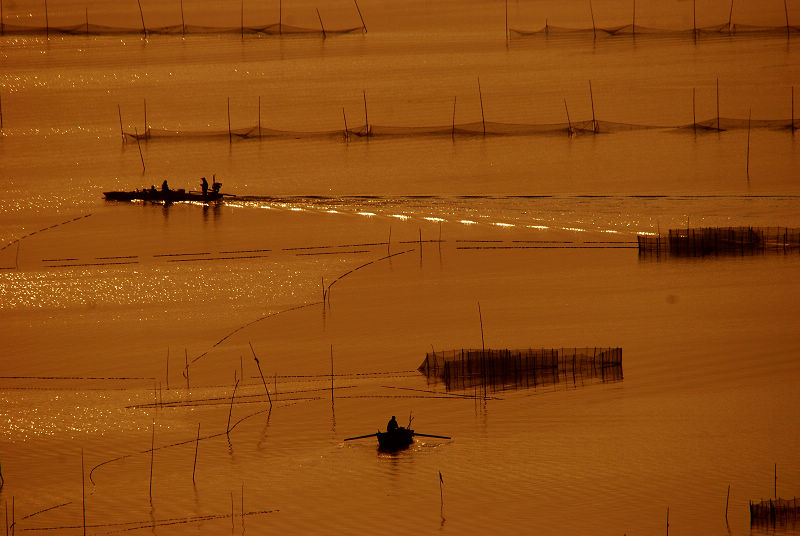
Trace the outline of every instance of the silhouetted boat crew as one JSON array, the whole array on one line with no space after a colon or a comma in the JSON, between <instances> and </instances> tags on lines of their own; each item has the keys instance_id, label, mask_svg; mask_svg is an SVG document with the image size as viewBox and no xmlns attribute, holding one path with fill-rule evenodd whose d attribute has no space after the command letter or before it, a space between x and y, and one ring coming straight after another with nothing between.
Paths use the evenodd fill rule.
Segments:
<instances>
[{"instance_id":1,"label":"silhouetted boat crew","mask_svg":"<svg viewBox=\"0 0 800 536\"><path fill-rule=\"evenodd\" d=\"M203 196L207 195L208 189L208 183L205 177L201 177L201 186Z\"/></svg>"},{"instance_id":2,"label":"silhouetted boat crew","mask_svg":"<svg viewBox=\"0 0 800 536\"><path fill-rule=\"evenodd\" d=\"M392 433L390 432L395 432L399 427L395 416L392 416L387 425L387 432Z\"/></svg>"},{"instance_id":3,"label":"silhouetted boat crew","mask_svg":"<svg viewBox=\"0 0 800 536\"><path fill-rule=\"evenodd\" d=\"M132 201L136 200L145 201L163 202L168 203L182 201L210 202L221 201L226 194L221 193L222 182L217 182L215 176L210 191L205 176L201 180L201 192L182 189L173 190L169 188L167 180L164 180L159 191L154 185L141 190L127 191L116 191L104 192L105 199L111 201Z\"/></svg>"}]
</instances>

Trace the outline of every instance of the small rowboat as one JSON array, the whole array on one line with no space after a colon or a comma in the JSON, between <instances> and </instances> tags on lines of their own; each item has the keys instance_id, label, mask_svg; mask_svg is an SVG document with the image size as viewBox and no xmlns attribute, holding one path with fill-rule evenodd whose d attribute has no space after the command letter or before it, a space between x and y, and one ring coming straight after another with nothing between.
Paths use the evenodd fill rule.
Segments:
<instances>
[{"instance_id":1,"label":"small rowboat","mask_svg":"<svg viewBox=\"0 0 800 536\"><path fill-rule=\"evenodd\" d=\"M418 433L412 429L403 427L398 427L396 429L384 432L378 432L371 434L347 438L343 441L348 441L371 437L377 437L379 450L385 452L395 452L409 447L413 442L414 436L419 436L446 439L451 439L451 437L447 436Z\"/></svg>"}]
</instances>

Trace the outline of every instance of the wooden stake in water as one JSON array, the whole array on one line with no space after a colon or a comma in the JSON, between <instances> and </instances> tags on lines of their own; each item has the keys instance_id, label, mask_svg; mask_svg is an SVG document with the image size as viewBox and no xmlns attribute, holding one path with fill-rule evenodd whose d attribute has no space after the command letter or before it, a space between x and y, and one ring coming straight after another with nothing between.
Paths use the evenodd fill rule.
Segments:
<instances>
[{"instance_id":1,"label":"wooden stake in water","mask_svg":"<svg viewBox=\"0 0 800 536\"><path fill-rule=\"evenodd\" d=\"M88 12L88 8L85 8L85 14L86 32L87 37L89 34L89 25Z\"/></svg>"},{"instance_id":2,"label":"wooden stake in water","mask_svg":"<svg viewBox=\"0 0 800 536\"><path fill-rule=\"evenodd\" d=\"M719 133L720 129L720 118L719 95L719 80L717 77L716 82L716 108L717 130Z\"/></svg>"},{"instance_id":3,"label":"wooden stake in water","mask_svg":"<svg viewBox=\"0 0 800 536\"><path fill-rule=\"evenodd\" d=\"M180 4L182 32L182 36L186 37L185 36L185 20L184 15L183 0L180 0Z\"/></svg>"},{"instance_id":4,"label":"wooden stake in water","mask_svg":"<svg viewBox=\"0 0 800 536\"><path fill-rule=\"evenodd\" d=\"M261 98L262 97L258 96L258 137L261 138L262 134L261 135L262 130L261 123Z\"/></svg>"},{"instance_id":5,"label":"wooden stake in water","mask_svg":"<svg viewBox=\"0 0 800 536\"><path fill-rule=\"evenodd\" d=\"M261 369L259 360L256 355L253 348L252 343L249 342L250 348L257 365L258 370L265 388L266 393L271 407L272 407L272 402L270 394Z\"/></svg>"},{"instance_id":6,"label":"wooden stake in water","mask_svg":"<svg viewBox=\"0 0 800 536\"><path fill-rule=\"evenodd\" d=\"M154 420L152 424L151 445L151 453L150 468L149 491L149 498L152 505L152 483L154 460Z\"/></svg>"},{"instance_id":7,"label":"wooden stake in water","mask_svg":"<svg viewBox=\"0 0 800 536\"><path fill-rule=\"evenodd\" d=\"M363 101L364 105L366 132L366 136L369 137L371 132L371 130L368 118L367 102L366 99L365 90L362 90Z\"/></svg>"},{"instance_id":8,"label":"wooden stake in water","mask_svg":"<svg viewBox=\"0 0 800 536\"><path fill-rule=\"evenodd\" d=\"M726 525L728 525L728 511L730 492L730 484L729 484L727 492L726 501L725 511L725 515Z\"/></svg>"},{"instance_id":9,"label":"wooden stake in water","mask_svg":"<svg viewBox=\"0 0 800 536\"><path fill-rule=\"evenodd\" d=\"M749 109L748 119L747 140L747 144L746 167L746 175L749 180L749 167L750 147L750 143L751 121L751 109Z\"/></svg>"},{"instance_id":10,"label":"wooden stake in water","mask_svg":"<svg viewBox=\"0 0 800 536\"><path fill-rule=\"evenodd\" d=\"M185 348L185 362L184 375L186 379L186 384L187 390L190 389L189 371L188 362L188 349Z\"/></svg>"},{"instance_id":11,"label":"wooden stake in water","mask_svg":"<svg viewBox=\"0 0 800 536\"><path fill-rule=\"evenodd\" d=\"M197 432L196 445L194 458L193 469L192 479L194 484L195 480L196 466L200 434L200 423L198 423Z\"/></svg>"},{"instance_id":12,"label":"wooden stake in water","mask_svg":"<svg viewBox=\"0 0 800 536\"><path fill-rule=\"evenodd\" d=\"M344 123L344 137L346 142L350 141L349 140L349 134L346 117L345 109L346 108L342 107L342 111Z\"/></svg>"},{"instance_id":13,"label":"wooden stake in water","mask_svg":"<svg viewBox=\"0 0 800 536\"><path fill-rule=\"evenodd\" d=\"M592 23L593 33L593 39L596 40L596 29L595 20L593 12L593 8L591 0L590 0L589 4Z\"/></svg>"},{"instance_id":14,"label":"wooden stake in water","mask_svg":"<svg viewBox=\"0 0 800 536\"><path fill-rule=\"evenodd\" d=\"M125 143L125 136L122 123L121 110L119 103L118 105L118 111L120 128L121 136L123 144Z\"/></svg>"},{"instance_id":15,"label":"wooden stake in water","mask_svg":"<svg viewBox=\"0 0 800 536\"><path fill-rule=\"evenodd\" d=\"M483 326L481 309L479 301L477 304L478 306L479 318L481 331L482 347L482 352L485 353L484 331Z\"/></svg>"},{"instance_id":16,"label":"wooden stake in water","mask_svg":"<svg viewBox=\"0 0 800 536\"><path fill-rule=\"evenodd\" d=\"M697 40L697 36L696 15L696 0L693 0L693 37L695 44Z\"/></svg>"},{"instance_id":17,"label":"wooden stake in water","mask_svg":"<svg viewBox=\"0 0 800 536\"><path fill-rule=\"evenodd\" d=\"M84 457L84 452L81 448L81 459L82 481L82 513L83 531L83 535L86 536L86 519L85 496L85 480Z\"/></svg>"},{"instance_id":18,"label":"wooden stake in water","mask_svg":"<svg viewBox=\"0 0 800 536\"><path fill-rule=\"evenodd\" d=\"M362 14L358 5L357 0L354 0L354 3L361 21L362 25L363 33L367 33L367 29Z\"/></svg>"},{"instance_id":19,"label":"wooden stake in water","mask_svg":"<svg viewBox=\"0 0 800 536\"><path fill-rule=\"evenodd\" d=\"M787 41L790 37L790 29L789 22L788 9L787 0L784 0L785 19L786 25Z\"/></svg>"},{"instance_id":20,"label":"wooden stake in water","mask_svg":"<svg viewBox=\"0 0 800 536\"><path fill-rule=\"evenodd\" d=\"M243 41L244 35L244 0L241 0L240 16L240 20L241 38Z\"/></svg>"},{"instance_id":21,"label":"wooden stake in water","mask_svg":"<svg viewBox=\"0 0 800 536\"><path fill-rule=\"evenodd\" d=\"M279 35L282 35L282 0L279 0Z\"/></svg>"},{"instance_id":22,"label":"wooden stake in water","mask_svg":"<svg viewBox=\"0 0 800 536\"><path fill-rule=\"evenodd\" d=\"M315 8L320 24L323 36L323 39L326 39L326 33L318 8Z\"/></svg>"},{"instance_id":23,"label":"wooden stake in water","mask_svg":"<svg viewBox=\"0 0 800 536\"><path fill-rule=\"evenodd\" d=\"M143 174L145 173L146 169L145 163L144 161L137 129L135 128L135 135L137 143L137 145L143 169Z\"/></svg>"},{"instance_id":24,"label":"wooden stake in water","mask_svg":"<svg viewBox=\"0 0 800 536\"><path fill-rule=\"evenodd\" d=\"M228 421L226 429L226 434L230 435L229 434L230 430L230 423L232 415L232 410L234 402L236 391L238 387L239 381L240 380L236 379L231 399L229 410L229 414Z\"/></svg>"},{"instance_id":25,"label":"wooden stake in water","mask_svg":"<svg viewBox=\"0 0 800 536\"><path fill-rule=\"evenodd\" d=\"M453 105L452 122L451 135L451 139L454 140L455 126L456 105L456 101L457 97L455 95L454 98Z\"/></svg>"},{"instance_id":26,"label":"wooden stake in water","mask_svg":"<svg viewBox=\"0 0 800 536\"><path fill-rule=\"evenodd\" d=\"M774 469L774 496L777 500L778 495L777 494L777 465L775 462Z\"/></svg>"},{"instance_id":27,"label":"wooden stake in water","mask_svg":"<svg viewBox=\"0 0 800 536\"><path fill-rule=\"evenodd\" d=\"M139 9L142 26L144 38L146 39L147 37L147 32L142 9L140 0L137 0L138 7Z\"/></svg>"},{"instance_id":28,"label":"wooden stake in water","mask_svg":"<svg viewBox=\"0 0 800 536\"><path fill-rule=\"evenodd\" d=\"M794 88L792 85L791 90L791 114L790 127L793 136L795 131L794 118ZM0 128L2 128L2 112L0 108Z\"/></svg>"},{"instance_id":29,"label":"wooden stake in water","mask_svg":"<svg viewBox=\"0 0 800 536\"><path fill-rule=\"evenodd\" d=\"M166 389L168 390L170 389L169 384L169 346L168 349L166 359Z\"/></svg>"},{"instance_id":30,"label":"wooden stake in water","mask_svg":"<svg viewBox=\"0 0 800 536\"><path fill-rule=\"evenodd\" d=\"M666 532L667 536L668 536L669 532L669 506L667 507L666 522Z\"/></svg>"},{"instance_id":31,"label":"wooden stake in water","mask_svg":"<svg viewBox=\"0 0 800 536\"><path fill-rule=\"evenodd\" d=\"M334 364L333 351L333 347L331 344L330 348L330 352L331 374L331 400L333 404L334 398Z\"/></svg>"},{"instance_id":32,"label":"wooden stake in water","mask_svg":"<svg viewBox=\"0 0 800 536\"><path fill-rule=\"evenodd\" d=\"M227 97L227 116L228 126L229 140L229 144L232 143L231 121L230 118L230 97Z\"/></svg>"},{"instance_id":33,"label":"wooden stake in water","mask_svg":"<svg viewBox=\"0 0 800 536\"><path fill-rule=\"evenodd\" d=\"M731 0L729 14L728 27L729 35L732 31L732 17L734 0Z\"/></svg>"},{"instance_id":34,"label":"wooden stake in water","mask_svg":"<svg viewBox=\"0 0 800 536\"><path fill-rule=\"evenodd\" d=\"M692 124L694 133L696 134L697 129L695 105L695 88L692 88L692 109L693 119Z\"/></svg>"},{"instance_id":35,"label":"wooden stake in water","mask_svg":"<svg viewBox=\"0 0 800 536\"><path fill-rule=\"evenodd\" d=\"M509 34L508 13L508 0L505 0L505 39L506 47L508 47L509 41Z\"/></svg>"},{"instance_id":36,"label":"wooden stake in water","mask_svg":"<svg viewBox=\"0 0 800 536\"><path fill-rule=\"evenodd\" d=\"M591 80L589 80L590 100L591 101L592 117L593 132L597 134L599 127L595 117L595 110L593 98L593 94L592 89Z\"/></svg>"},{"instance_id":37,"label":"wooden stake in water","mask_svg":"<svg viewBox=\"0 0 800 536\"><path fill-rule=\"evenodd\" d=\"M144 134L145 140L147 140L149 136L149 130L147 118L147 106L146 99L143 99L144 121Z\"/></svg>"},{"instance_id":38,"label":"wooden stake in water","mask_svg":"<svg viewBox=\"0 0 800 536\"><path fill-rule=\"evenodd\" d=\"M483 134L485 137L486 133L485 119L484 110L480 80L478 76L477 81L478 85L479 97L481 109L482 121Z\"/></svg>"},{"instance_id":39,"label":"wooden stake in water","mask_svg":"<svg viewBox=\"0 0 800 536\"><path fill-rule=\"evenodd\" d=\"M566 99L564 97L564 102L568 124L568 136L572 136L573 132L573 130L568 110Z\"/></svg>"}]
</instances>

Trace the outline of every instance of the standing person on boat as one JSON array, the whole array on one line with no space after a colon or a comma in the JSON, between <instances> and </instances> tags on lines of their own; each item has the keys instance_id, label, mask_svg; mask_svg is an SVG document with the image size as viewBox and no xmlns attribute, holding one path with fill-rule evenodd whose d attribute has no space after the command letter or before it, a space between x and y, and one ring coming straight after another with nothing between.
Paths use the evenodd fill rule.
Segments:
<instances>
[{"instance_id":1,"label":"standing person on boat","mask_svg":"<svg viewBox=\"0 0 800 536\"><path fill-rule=\"evenodd\" d=\"M397 431L399 427L395 416L392 416L387 425L387 433L391 433Z\"/></svg>"},{"instance_id":2,"label":"standing person on boat","mask_svg":"<svg viewBox=\"0 0 800 536\"><path fill-rule=\"evenodd\" d=\"M161 188L162 192L166 193L167 192L169 191L168 183L166 179L165 179L162 184Z\"/></svg>"},{"instance_id":3,"label":"standing person on boat","mask_svg":"<svg viewBox=\"0 0 800 536\"><path fill-rule=\"evenodd\" d=\"M201 177L201 183L202 195L206 197L208 190L208 183L205 177Z\"/></svg>"}]
</instances>

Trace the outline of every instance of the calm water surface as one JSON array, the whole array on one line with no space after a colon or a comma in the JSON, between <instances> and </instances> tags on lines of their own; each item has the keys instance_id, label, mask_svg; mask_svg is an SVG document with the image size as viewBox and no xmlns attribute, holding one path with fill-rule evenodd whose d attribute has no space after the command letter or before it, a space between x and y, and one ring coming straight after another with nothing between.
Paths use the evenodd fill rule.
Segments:
<instances>
[{"instance_id":1,"label":"calm water surface","mask_svg":"<svg viewBox=\"0 0 800 536\"><path fill-rule=\"evenodd\" d=\"M789 127L792 86L800 86L797 41L777 32L737 36L627 35L592 40L591 33L504 39L504 4L496 2L390 5L360 2L369 32L327 36L178 35L8 35L0 38L3 127L0 139L0 317L0 465L5 482L0 499L19 529L31 534L82 533L81 452L84 464L86 521L90 535L133 531L159 534L356 532L385 529L425 533L654 534L669 529L682 534L752 534L747 501L800 495L797 300L800 257L790 254L683 260L639 258L635 235L686 226L800 226L800 148ZM622 346L624 378L613 381L579 378L524 389L450 392L415 371L427 352L481 346L490 348ZM218 207L105 203L101 192L161 184L191 188L214 173L238 199ZM139 8L99 2L49 2L49 25L97 24L138 28ZM512 28L592 28L586 4L509 3ZM383 428L392 414L420 432L452 436L452 440L422 438L398 455L378 454L374 439L342 441ZM316 29L316 6L329 30L361 25L353 5L283 5L283 23ZM692 28L691 5L681 2L637 2L637 25L674 30ZM239 28L241 7L186 2L187 24ZM739 24L783 25L783 4L736 6ZM20 1L4 7L5 25L45 26L41 5ZM595 15L601 27L630 23L630 5L596 1ZM180 7L141 3L148 26L180 24ZM567 136L566 101L572 123L591 124L589 81L601 132ZM246 26L277 22L277 6L245 6ZM698 27L726 22L729 8L699 2ZM716 79L725 131L692 130L692 89L697 121L716 121ZM270 137L228 140L228 103L235 133L261 125ZM150 130L152 139L122 143L119 124L128 133ZM344 117L353 131L372 125L375 137L343 136ZM489 134L482 137L481 105Z\"/></svg>"}]
</instances>

